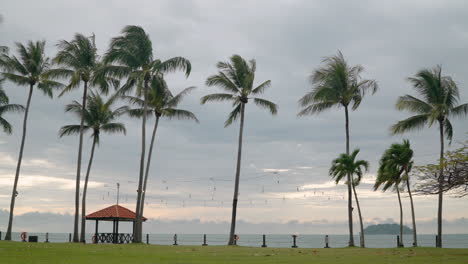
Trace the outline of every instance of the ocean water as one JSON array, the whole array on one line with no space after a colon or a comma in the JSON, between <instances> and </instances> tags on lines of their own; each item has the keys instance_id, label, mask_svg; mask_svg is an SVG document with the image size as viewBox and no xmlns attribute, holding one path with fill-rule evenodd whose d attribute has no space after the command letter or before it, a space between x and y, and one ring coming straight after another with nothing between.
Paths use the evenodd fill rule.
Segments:
<instances>
[{"instance_id":1,"label":"ocean water","mask_svg":"<svg viewBox=\"0 0 468 264\"><path fill-rule=\"evenodd\" d=\"M396 247L396 235L366 235L365 239L366 247L373 248L391 248ZM298 234L296 243L299 248L323 248L325 245L324 239L326 235L304 235ZM269 247L288 248L292 246L293 240L292 235L280 234L266 234L266 245ZM448 234L443 236L443 246L447 248L468 248L468 234ZM239 234L239 239L236 243L240 246L255 247L261 247L262 243L262 234ZM203 234L177 234L177 241L178 245L199 245L203 244ZM172 245L174 242L174 234L149 234L149 244L166 245ZM229 236L223 234L207 234L207 245L226 245ZM329 235L329 246L335 248L347 246L348 235ZM419 246L428 247L435 247L435 235L427 235L418 235L418 240ZM49 242L56 243L63 243L69 241L69 233L49 233ZM404 244L407 248L412 246L412 234L404 235ZM37 235L40 243L46 241L46 233L28 233L28 235ZM13 240L20 241L20 233L13 233ZM359 246L359 237L355 235L355 244ZM92 234L87 234L87 241L91 242ZM146 234L144 234L144 241L146 244ZM4 233L2 233L2 240L4 237Z\"/></svg>"}]
</instances>

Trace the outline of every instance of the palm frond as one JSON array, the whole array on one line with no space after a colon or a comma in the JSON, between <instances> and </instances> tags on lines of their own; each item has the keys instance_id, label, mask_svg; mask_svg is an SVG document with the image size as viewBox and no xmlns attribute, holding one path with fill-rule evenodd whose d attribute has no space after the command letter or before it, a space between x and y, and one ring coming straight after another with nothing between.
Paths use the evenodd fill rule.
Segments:
<instances>
[{"instance_id":1,"label":"palm frond","mask_svg":"<svg viewBox=\"0 0 468 264\"><path fill-rule=\"evenodd\" d=\"M224 124L224 127L228 127L230 125L236 120L238 119L241 113L241 105L243 104L239 103L231 112L228 117Z\"/></svg>"},{"instance_id":2,"label":"palm frond","mask_svg":"<svg viewBox=\"0 0 468 264\"><path fill-rule=\"evenodd\" d=\"M227 101L231 101L235 99L235 96L231 94L228 94L219 93L215 94L212 94L204 96L201 99L201 104L205 104L207 102L216 102Z\"/></svg>"},{"instance_id":3,"label":"palm frond","mask_svg":"<svg viewBox=\"0 0 468 264\"><path fill-rule=\"evenodd\" d=\"M193 120L198 123L199 123L199 121L195 115L195 114L189 111L180 109L175 109L172 108L168 109L164 109L162 115L170 119L187 120Z\"/></svg>"},{"instance_id":4,"label":"palm frond","mask_svg":"<svg viewBox=\"0 0 468 264\"><path fill-rule=\"evenodd\" d=\"M430 117L426 114L420 114L422 115L418 115L410 117L404 120L398 122L394 125L391 128L391 133L394 134L398 134L403 133L409 131L422 129L428 122Z\"/></svg>"},{"instance_id":5,"label":"palm frond","mask_svg":"<svg viewBox=\"0 0 468 264\"><path fill-rule=\"evenodd\" d=\"M269 110L272 115L276 115L278 110L278 106L274 103L270 101L264 99L258 98L254 98L254 103L258 106L265 109Z\"/></svg>"},{"instance_id":6,"label":"palm frond","mask_svg":"<svg viewBox=\"0 0 468 264\"><path fill-rule=\"evenodd\" d=\"M252 89L252 94L256 95L257 94L262 94L265 90L271 86L271 82L272 81L268 80L264 82L256 87L257 88Z\"/></svg>"}]
</instances>

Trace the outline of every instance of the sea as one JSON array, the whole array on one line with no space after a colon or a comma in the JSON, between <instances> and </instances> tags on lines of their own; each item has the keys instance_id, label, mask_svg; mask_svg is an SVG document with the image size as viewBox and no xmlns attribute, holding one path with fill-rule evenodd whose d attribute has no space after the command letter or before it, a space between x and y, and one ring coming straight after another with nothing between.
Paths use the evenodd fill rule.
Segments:
<instances>
[{"instance_id":1,"label":"sea","mask_svg":"<svg viewBox=\"0 0 468 264\"><path fill-rule=\"evenodd\" d=\"M393 248L397 246L397 235L365 235L365 246L371 248ZM296 241L297 248L321 248L325 247L325 235L302 234L297 234ZM293 244L293 239L292 235L286 234L267 234L265 238L267 247L282 248L290 248ZM443 248L468 248L468 234L447 234L443 236ZM143 242L158 245L174 245L174 234L144 234ZM248 247L261 247L263 243L263 238L262 234L240 234L236 245ZM177 245L203 245L203 234L177 234ZM223 245L227 245L228 237L226 234L206 234L206 242L208 246ZM346 247L348 244L348 235L329 235L329 247L335 248ZM48 241L52 243L68 243L71 236L67 233L48 233ZM418 244L422 247L435 247L435 235L422 234L418 236ZM412 234L405 234L403 238L404 247L412 247ZM38 236L38 242L42 243L46 241L46 233L28 233L28 236ZM20 234L14 232L12 235L14 241L21 241ZM93 234L89 233L86 237L87 242L90 243ZM356 246L359 246L359 235L354 237ZM1 239L5 238L3 232Z\"/></svg>"}]
</instances>

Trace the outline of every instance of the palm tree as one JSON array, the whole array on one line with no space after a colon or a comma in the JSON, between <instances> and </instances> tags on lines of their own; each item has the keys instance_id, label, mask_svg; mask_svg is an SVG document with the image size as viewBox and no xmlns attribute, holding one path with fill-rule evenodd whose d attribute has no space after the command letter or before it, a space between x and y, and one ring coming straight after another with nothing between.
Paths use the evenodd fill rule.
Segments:
<instances>
[{"instance_id":1,"label":"palm tree","mask_svg":"<svg viewBox=\"0 0 468 264\"><path fill-rule=\"evenodd\" d=\"M383 184L383 191L385 191L392 186L396 189L398 196L400 208L400 237L399 246L403 247L403 214L399 190L401 184L406 184L410 200L412 216L413 232L413 246L417 247L417 235L413 200L409 180L409 172L411 171L413 164L413 151L408 140L404 140L401 144L396 143L391 145L390 148L385 151L380 161L380 165L376 182L373 189L376 190Z\"/></svg>"},{"instance_id":2,"label":"palm tree","mask_svg":"<svg viewBox=\"0 0 468 264\"><path fill-rule=\"evenodd\" d=\"M310 79L313 87L312 90L305 95L299 100L299 104L302 109L297 116L303 116L320 113L333 107L343 107L345 111L346 149L346 154L349 154L350 137L349 134L349 107L353 110L357 109L366 93L369 91L373 94L377 91L378 87L376 81L363 79L360 77L364 70L362 65L349 66L347 62L339 50L336 56L327 57L323 60L324 66L316 70L311 74ZM352 193L351 176L348 176L348 213L349 235L349 246L354 246L352 211Z\"/></svg>"},{"instance_id":3,"label":"palm tree","mask_svg":"<svg viewBox=\"0 0 468 264\"><path fill-rule=\"evenodd\" d=\"M150 109L146 112L148 116L154 115L155 119L146 165L142 194L141 207L141 213L143 216L146 190L152 154L157 130L160 118L165 117L169 119L192 120L199 122L195 115L189 111L176 108L182 100L184 96L191 92L196 87L188 87L175 96L173 96L169 89L165 80L160 76L156 76L152 78L147 96L147 105ZM129 110L130 117L142 117L144 110L144 100L140 97L128 96L123 97L139 108Z\"/></svg>"},{"instance_id":4,"label":"palm tree","mask_svg":"<svg viewBox=\"0 0 468 264\"><path fill-rule=\"evenodd\" d=\"M337 184L344 178L346 177L348 180L351 175L352 186L358 209L360 224L361 233L360 246L365 247L364 231L362 217L359 203L357 195L355 188L360 182L364 172L368 172L369 163L364 160L356 160L356 157L359 152L359 149L355 149L351 154L351 155L343 153L336 159L332 161L332 165L329 171L329 175L332 176ZM354 179L353 175L356 175L358 178Z\"/></svg>"},{"instance_id":5,"label":"palm tree","mask_svg":"<svg viewBox=\"0 0 468 264\"><path fill-rule=\"evenodd\" d=\"M272 115L276 115L278 106L272 102L255 96L262 94L271 84L271 80L267 80L254 88L254 83L256 67L256 61L253 59L247 62L240 55L232 55L229 62L217 62L218 73L209 77L206 81L206 86L216 86L226 92L207 95L201 98L201 104L212 101L228 101L233 104L234 108L225 122L225 127L229 126L240 117L240 128L238 146L237 164L236 169L233 204L230 233L228 244L234 246L234 240L236 220L237 204L241 164L242 142L244 122L244 118L245 106L251 98L255 104L260 107L269 110Z\"/></svg>"},{"instance_id":6,"label":"palm tree","mask_svg":"<svg viewBox=\"0 0 468 264\"><path fill-rule=\"evenodd\" d=\"M4 132L4 133L9 134L13 133L12 132L12 127L10 123L5 119L4 120L3 115L8 113L11 112L20 112L24 111L24 107L22 105L16 104L9 104L9 99L2 87L1 85L3 80L0 80L0 125Z\"/></svg>"},{"instance_id":7,"label":"palm tree","mask_svg":"<svg viewBox=\"0 0 468 264\"><path fill-rule=\"evenodd\" d=\"M417 114L399 122L392 126L391 130L393 134L402 133L413 130L418 130L427 125L431 127L436 121L439 125L440 143L440 156L438 206L438 225L436 247L442 247L442 215L443 185L444 137L451 141L453 134L453 130L449 118L465 116L468 112L468 104L457 105L459 100L459 90L454 80L449 76L443 76L441 65L434 68L421 70L413 77L407 78L417 92L421 95L422 99L409 95L399 97L396 104L397 110L405 110Z\"/></svg>"},{"instance_id":8,"label":"palm tree","mask_svg":"<svg viewBox=\"0 0 468 264\"><path fill-rule=\"evenodd\" d=\"M97 74L101 66L93 36L89 38L77 32L71 41L62 40L57 44L59 51L54 59L55 63L63 67L50 72L49 76L55 78L64 78L69 79L69 82L61 92L60 96L75 89L79 88L83 82L82 109L83 114L86 108L86 101L88 97L88 88L93 87L100 87L102 92L107 93L109 85L106 79ZM77 169L75 189L75 207L73 237L73 242L79 242L78 230L79 220L79 200L82 156L83 140L83 131L85 119L84 115L81 116L80 127L77 163Z\"/></svg>"},{"instance_id":9,"label":"palm tree","mask_svg":"<svg viewBox=\"0 0 468 264\"><path fill-rule=\"evenodd\" d=\"M409 141L405 140L403 144L392 144L389 149L386 150L380 160L380 164L376 181L374 185L374 190L376 190L383 184L382 190L385 191L392 186L396 190L399 204L400 212L400 239L398 242L398 247L404 247L403 242L403 210L401 201L400 190L400 186L403 180L403 174L407 172L412 166L412 157L413 153L411 149L405 149L405 144L409 145Z\"/></svg>"},{"instance_id":10,"label":"palm tree","mask_svg":"<svg viewBox=\"0 0 468 264\"><path fill-rule=\"evenodd\" d=\"M82 196L81 228L80 239L81 242L85 242L85 233L86 198L88 182L94 156L95 146L100 143L100 136L101 132L108 133L121 133L125 134L126 130L124 124L114 122L117 118L128 110L128 107L124 106L113 110L112 107L117 97L112 95L106 102L100 95L95 94L91 91L87 99L87 104L83 114L84 118L83 132L91 130L93 139L90 156L86 173ZM60 137L71 135L80 134L81 124L79 125L67 125L62 127L59 133ZM66 106L66 112L71 112L77 115L81 120L82 106L79 102L75 101L73 103Z\"/></svg>"},{"instance_id":11,"label":"palm tree","mask_svg":"<svg viewBox=\"0 0 468 264\"><path fill-rule=\"evenodd\" d=\"M163 61L153 58L152 42L144 29L138 26L128 25L122 31L122 35L114 38L111 41L110 47L104 58L105 64L116 63L113 65L107 65L102 72L102 74L120 79L126 77L127 81L120 89L120 93L125 94L136 87L138 90L143 89L143 106L144 112L147 112L147 96L150 82L153 77L161 74L178 70L183 70L188 78L191 70L191 65L189 61L182 57L176 57ZM136 220L134 226L134 242L141 243L142 239L142 220L141 205L144 176L146 144L146 115L142 115L142 122L141 153L140 161L139 178L137 193L136 212Z\"/></svg>"},{"instance_id":12,"label":"palm tree","mask_svg":"<svg viewBox=\"0 0 468 264\"><path fill-rule=\"evenodd\" d=\"M53 94L51 90L63 87L60 83L51 80L47 77L47 73L50 69L50 62L44 51L45 41L38 41L36 42L30 41L25 45L20 43L16 43L19 58L3 54L0 57L0 68L5 69L2 73L3 78L21 86L29 86L29 91L24 115L22 136L15 176L12 193L8 226L5 240L11 240L11 236L13 220L15 201L18 194L17 189L23 155L24 148L27 130L27 120L31 101L34 88L36 87L46 95L52 98Z\"/></svg>"}]
</instances>

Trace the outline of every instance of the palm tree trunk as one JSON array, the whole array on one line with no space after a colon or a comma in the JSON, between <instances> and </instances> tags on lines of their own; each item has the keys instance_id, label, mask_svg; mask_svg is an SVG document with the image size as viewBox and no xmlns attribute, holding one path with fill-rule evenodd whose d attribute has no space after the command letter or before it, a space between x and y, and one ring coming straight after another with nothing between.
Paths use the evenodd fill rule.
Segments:
<instances>
[{"instance_id":1,"label":"palm tree trunk","mask_svg":"<svg viewBox=\"0 0 468 264\"><path fill-rule=\"evenodd\" d=\"M241 102L241 111L240 128L239 132L238 151L236 171L235 180L235 186L234 190L232 214L230 232L229 238L228 245L234 245L235 243L235 235L236 217L237 211L238 195L240 175L241 164L242 144L243 133L244 121L244 117L245 103Z\"/></svg>"},{"instance_id":2,"label":"palm tree trunk","mask_svg":"<svg viewBox=\"0 0 468 264\"><path fill-rule=\"evenodd\" d=\"M144 113L142 119L142 132L141 145L142 143L141 150L140 165L139 176L139 180L137 192L136 215L136 220L134 224L134 230L133 239L135 243L142 243L142 216L140 211L141 207L141 202L142 192L144 173L145 163L144 158L145 160L146 130L146 123L147 103L148 85L148 81L149 80L145 79L144 84Z\"/></svg>"},{"instance_id":3,"label":"palm tree trunk","mask_svg":"<svg viewBox=\"0 0 468 264\"><path fill-rule=\"evenodd\" d=\"M80 126L79 144L77 164L77 171L75 191L75 206L74 223L73 238L73 242L79 242L78 228L79 222L79 204L80 182L81 165L82 155L83 137L84 117L84 113L86 108L87 92L87 81L84 81L84 89L83 93L82 106Z\"/></svg>"},{"instance_id":4,"label":"palm tree trunk","mask_svg":"<svg viewBox=\"0 0 468 264\"><path fill-rule=\"evenodd\" d=\"M154 144L156 133L158 126L160 116L156 115L156 119L155 124L153 129L151 141L148 153L148 157L146 165L145 177L144 180L142 197L141 205L141 209L140 210L142 216L144 211L144 206L146 191L146 189L148 178L150 166L152 154Z\"/></svg>"},{"instance_id":5,"label":"palm tree trunk","mask_svg":"<svg viewBox=\"0 0 468 264\"><path fill-rule=\"evenodd\" d=\"M398 245L398 247L404 247L403 240L403 212L401 200L399 188L398 184L396 184L396 189L399 203L400 211L400 239Z\"/></svg>"},{"instance_id":6,"label":"palm tree trunk","mask_svg":"<svg viewBox=\"0 0 468 264\"><path fill-rule=\"evenodd\" d=\"M86 221L86 217L85 219L86 213L86 199L88 183L91 168L93 160L95 148L96 142L97 144L97 139L98 135L96 133L100 133L95 131L95 135L94 134L93 141L88 166L85 178L82 197L82 202L81 223L81 227L80 242L81 242L85 243Z\"/></svg>"},{"instance_id":7,"label":"palm tree trunk","mask_svg":"<svg viewBox=\"0 0 468 264\"><path fill-rule=\"evenodd\" d=\"M436 247L442 248L442 219L443 191L443 183L444 179L443 174L444 167L443 169L444 157L444 132L443 128L444 124L444 120L440 120L439 122L440 128L440 160L439 183L438 204L438 208L437 225L438 229L437 230L437 236Z\"/></svg>"},{"instance_id":8,"label":"palm tree trunk","mask_svg":"<svg viewBox=\"0 0 468 264\"><path fill-rule=\"evenodd\" d=\"M16 170L11 200L10 206L9 219L7 230L5 237L5 240L11 240L12 227L13 223L14 207L17 194L17 188L19 177L21 166L26 135L27 129L27 121L30 104L32 96L34 84L33 86L31 83L28 97L26 106L25 111L23 123L23 131L18 160Z\"/></svg>"},{"instance_id":9,"label":"palm tree trunk","mask_svg":"<svg viewBox=\"0 0 468 264\"><path fill-rule=\"evenodd\" d=\"M411 209L412 217L413 235L413 246L416 247L418 246L417 239L417 235L415 217L415 213L413 201L412 194L410 187L408 172L406 172L407 177L406 184L407 182L407 187L410 200Z\"/></svg>"},{"instance_id":10,"label":"palm tree trunk","mask_svg":"<svg viewBox=\"0 0 468 264\"><path fill-rule=\"evenodd\" d=\"M347 174L348 188L348 213L349 233L349 246L351 247L355 246L354 242L353 231L353 224L352 213L353 209L352 204L352 194L351 179L351 175ZM350 150L349 144L350 140L349 135L349 118L348 107L344 105L345 111L345 120L346 140L346 154L349 155L349 148Z\"/></svg>"},{"instance_id":11,"label":"palm tree trunk","mask_svg":"<svg viewBox=\"0 0 468 264\"><path fill-rule=\"evenodd\" d=\"M361 213L360 206L357 195L356 190L354 185L353 183L352 188L355 196L356 204L358 209L358 213L360 222L360 228L361 232L360 237L360 245L363 249L365 246L365 240L364 233L363 222Z\"/></svg>"}]
</instances>

